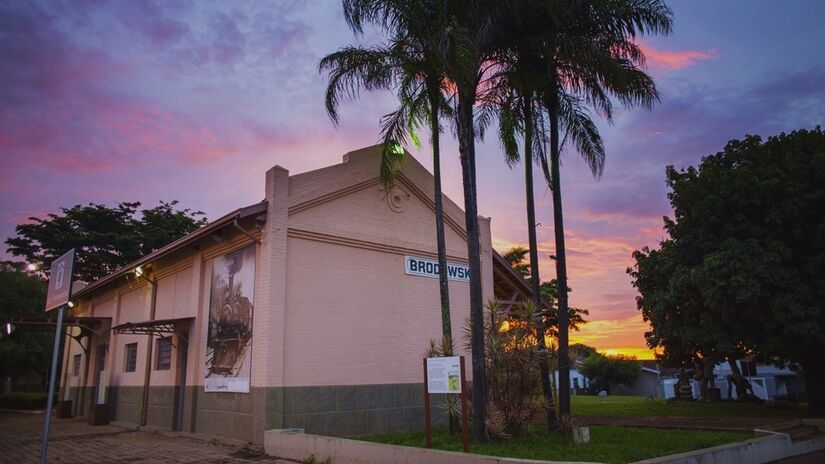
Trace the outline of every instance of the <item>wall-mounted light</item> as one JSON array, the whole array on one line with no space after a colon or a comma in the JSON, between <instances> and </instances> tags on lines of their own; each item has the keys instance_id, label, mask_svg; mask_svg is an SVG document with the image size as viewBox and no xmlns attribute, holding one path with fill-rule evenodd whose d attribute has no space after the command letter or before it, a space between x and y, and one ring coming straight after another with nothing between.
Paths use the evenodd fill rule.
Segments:
<instances>
[{"instance_id":1,"label":"wall-mounted light","mask_svg":"<svg viewBox=\"0 0 825 464\"><path fill-rule=\"evenodd\" d=\"M4 329L5 329L4 331L6 335L10 335L14 329L14 326L10 323L6 323Z\"/></svg>"},{"instance_id":2,"label":"wall-mounted light","mask_svg":"<svg viewBox=\"0 0 825 464\"><path fill-rule=\"evenodd\" d=\"M154 284L154 281L148 277L147 270L141 265L139 265L135 267L134 271L133 271L136 278L141 278L145 280L151 284Z\"/></svg>"},{"instance_id":3,"label":"wall-mounted light","mask_svg":"<svg viewBox=\"0 0 825 464\"><path fill-rule=\"evenodd\" d=\"M403 146L399 143L397 142L393 142L391 147L390 149L392 153L392 154L399 155L404 155L404 150Z\"/></svg>"},{"instance_id":4,"label":"wall-mounted light","mask_svg":"<svg viewBox=\"0 0 825 464\"><path fill-rule=\"evenodd\" d=\"M67 304L69 308L73 308L75 306L73 302L69 301Z\"/></svg>"}]
</instances>

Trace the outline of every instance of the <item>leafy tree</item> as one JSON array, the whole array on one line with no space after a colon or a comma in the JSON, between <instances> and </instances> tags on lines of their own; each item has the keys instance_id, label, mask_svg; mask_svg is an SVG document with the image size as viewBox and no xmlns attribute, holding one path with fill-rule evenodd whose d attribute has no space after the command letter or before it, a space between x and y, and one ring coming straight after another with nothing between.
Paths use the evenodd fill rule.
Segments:
<instances>
[{"instance_id":1,"label":"leafy tree","mask_svg":"<svg viewBox=\"0 0 825 464\"><path fill-rule=\"evenodd\" d=\"M29 327L19 327L9 335L4 333L0 340L0 378L14 377L33 371L45 380L50 362L53 335L46 331L33 329ZM0 321L4 321L13 316L29 314L42 314L44 310L46 290L46 283L37 276L27 274L11 268L20 268L22 263L5 263L0 270Z\"/></svg>"},{"instance_id":2,"label":"leafy tree","mask_svg":"<svg viewBox=\"0 0 825 464\"><path fill-rule=\"evenodd\" d=\"M529 279L531 271L531 264L525 261L525 258L529 252L527 248L519 246L510 249L502 254L502 258L518 273L525 279Z\"/></svg>"},{"instance_id":3,"label":"leafy tree","mask_svg":"<svg viewBox=\"0 0 825 464\"><path fill-rule=\"evenodd\" d=\"M825 360L821 347L825 341L825 282L822 278L825 260L825 134L818 126L815 130L801 130L763 140L756 135L729 142L722 152L702 159L701 165L683 170L666 169L674 217L665 219L666 239L654 250L646 248L634 253L636 265L628 270L639 293L637 304L652 330L646 334L648 346L664 348L665 358L680 361L693 361L707 357L732 361L748 353L795 362L802 366L807 384L809 414L825 416L825 372L821 368Z\"/></svg>"},{"instance_id":4,"label":"leafy tree","mask_svg":"<svg viewBox=\"0 0 825 464\"><path fill-rule=\"evenodd\" d=\"M553 279L554 280L542 282L540 286L540 292L543 299L551 306L549 311L543 313L544 328L546 335L554 338L558 338L558 294L557 281ZM531 275L532 267L530 263L525 262L525 257L530 251L526 248L518 246L510 249L502 255L503 259L509 263L512 268L526 279L530 279ZM568 326L569 330L579 331L581 326L587 323L585 317L589 315L589 309L569 307L568 312Z\"/></svg>"},{"instance_id":5,"label":"leafy tree","mask_svg":"<svg viewBox=\"0 0 825 464\"><path fill-rule=\"evenodd\" d=\"M345 18L352 31L360 36L366 23L378 23L389 35L388 43L375 47L348 46L326 56L320 61L319 70L329 72L329 82L326 93L326 109L333 122L338 122L337 108L342 97L357 98L360 87L368 90L395 89L400 102L399 108L382 117L382 153L381 176L387 190L392 187L394 167L403 155L398 143L411 140L418 145L415 129L422 125L428 126L431 137L434 183L433 187L436 224L436 239L439 268L439 281L443 338L452 340L448 282L440 155L440 116L452 111L444 97L446 84L444 67L437 51L445 17L445 3L429 0L414 0L397 3L365 0L343 0Z\"/></svg>"},{"instance_id":6,"label":"leafy tree","mask_svg":"<svg viewBox=\"0 0 825 464\"><path fill-rule=\"evenodd\" d=\"M569 349L571 358L583 360L590 356L590 355L597 354L597 349L591 346L585 344L578 343L570 345Z\"/></svg>"},{"instance_id":7,"label":"leafy tree","mask_svg":"<svg viewBox=\"0 0 825 464\"><path fill-rule=\"evenodd\" d=\"M583 360L581 367L581 372L589 381L589 389L592 395L604 390L609 392L609 384L631 384L635 382L641 374L641 367L634 357L630 357L622 355L610 356L594 353Z\"/></svg>"},{"instance_id":8,"label":"leafy tree","mask_svg":"<svg viewBox=\"0 0 825 464\"><path fill-rule=\"evenodd\" d=\"M44 218L30 217L30 222L16 226L16 236L6 240L8 251L47 272L49 263L70 249L75 248L77 252L75 276L81 280L90 282L105 276L123 266L204 225L207 221L202 212L176 209L177 201L163 202L154 208L139 210L141 202L123 202L114 207L91 203L61 209L61 213L48 215Z\"/></svg>"}]
</instances>

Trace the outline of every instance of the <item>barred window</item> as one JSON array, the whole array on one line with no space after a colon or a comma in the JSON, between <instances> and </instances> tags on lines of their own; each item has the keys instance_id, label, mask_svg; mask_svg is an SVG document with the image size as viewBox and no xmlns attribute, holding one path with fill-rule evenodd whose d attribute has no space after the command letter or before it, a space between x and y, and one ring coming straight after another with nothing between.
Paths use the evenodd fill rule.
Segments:
<instances>
[{"instance_id":1,"label":"barred window","mask_svg":"<svg viewBox=\"0 0 825 464\"><path fill-rule=\"evenodd\" d=\"M168 338L159 338L157 341L156 348L157 354L155 368L157 370L169 370L171 367L172 349L171 340Z\"/></svg>"},{"instance_id":2,"label":"barred window","mask_svg":"<svg viewBox=\"0 0 825 464\"><path fill-rule=\"evenodd\" d=\"M81 356L82 355L78 354L73 356L73 366L72 370L73 374L74 377L78 377L80 374L81 360Z\"/></svg>"},{"instance_id":3,"label":"barred window","mask_svg":"<svg viewBox=\"0 0 825 464\"><path fill-rule=\"evenodd\" d=\"M137 343L131 343L126 345L125 346L125 350L124 357L125 355L124 372L136 372L137 356Z\"/></svg>"}]
</instances>

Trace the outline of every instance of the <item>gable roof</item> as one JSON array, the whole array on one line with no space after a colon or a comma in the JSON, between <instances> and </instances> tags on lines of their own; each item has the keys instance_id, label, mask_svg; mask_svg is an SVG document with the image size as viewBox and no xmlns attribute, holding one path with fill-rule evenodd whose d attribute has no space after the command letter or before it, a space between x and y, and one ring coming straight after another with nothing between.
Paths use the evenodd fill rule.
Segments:
<instances>
[{"instance_id":1,"label":"gable roof","mask_svg":"<svg viewBox=\"0 0 825 464\"><path fill-rule=\"evenodd\" d=\"M373 185L380 185L381 145L374 145L343 154L341 163L302 173L289 176L289 194L288 203L289 215ZM87 296L122 277L137 267L150 263L175 252L239 220L265 213L267 209L266 200L233 211L210 223L118 269L112 273L74 292L72 298ZM402 185L434 212L435 206L433 187L434 176L411 154L405 150L405 155L397 166L395 180L398 185ZM466 239L464 211L446 195L442 195L445 224ZM526 289L529 295L529 284L509 267L494 250L494 267L498 270L497 275L509 283L508 287L518 290L520 294Z\"/></svg>"},{"instance_id":2,"label":"gable roof","mask_svg":"<svg viewBox=\"0 0 825 464\"><path fill-rule=\"evenodd\" d=\"M342 163L307 172L289 176L289 198L288 202L289 214L293 214L370 186L381 184L380 178L381 146L375 145L346 153L342 158ZM433 185L434 179L432 174L411 154L405 150L404 157L397 166L395 174L395 182L408 190L435 212ZM463 237L466 237L464 211L447 196L442 194L442 201L445 219L445 223Z\"/></svg>"}]
</instances>

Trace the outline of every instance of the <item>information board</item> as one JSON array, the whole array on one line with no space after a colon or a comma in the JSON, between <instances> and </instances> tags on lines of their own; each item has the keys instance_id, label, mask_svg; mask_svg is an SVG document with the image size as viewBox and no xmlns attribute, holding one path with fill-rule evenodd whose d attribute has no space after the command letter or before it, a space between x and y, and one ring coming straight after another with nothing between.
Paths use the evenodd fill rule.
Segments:
<instances>
[{"instance_id":1,"label":"information board","mask_svg":"<svg viewBox=\"0 0 825 464\"><path fill-rule=\"evenodd\" d=\"M461 393L461 376L460 357L456 356L454 357L445 357L427 358L427 389L429 394L448 394Z\"/></svg>"}]
</instances>

